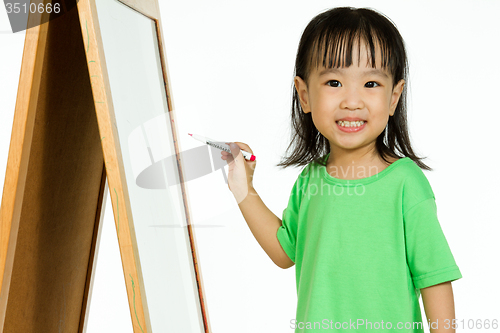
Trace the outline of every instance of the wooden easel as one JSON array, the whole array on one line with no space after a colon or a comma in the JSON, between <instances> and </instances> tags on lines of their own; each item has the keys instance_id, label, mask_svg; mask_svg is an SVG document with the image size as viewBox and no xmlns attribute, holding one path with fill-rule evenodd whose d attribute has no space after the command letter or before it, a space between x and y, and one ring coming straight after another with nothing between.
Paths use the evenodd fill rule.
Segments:
<instances>
[{"instance_id":1,"label":"wooden easel","mask_svg":"<svg viewBox=\"0 0 500 333\"><path fill-rule=\"evenodd\" d=\"M0 332L84 332L99 229L106 181L116 191L110 192L116 223L120 223L119 243L134 332L152 332L144 292L144 288L121 156L114 119L114 111L110 102L110 87L103 59L103 48L96 12L95 0L79 0L77 6L63 16L27 30L1 209L0 220ZM154 20L156 25L169 111L174 137L176 132L171 97L169 93L168 76L163 48L159 7L156 0L119 0L124 4ZM186 193L184 189L181 162L178 158L183 197L205 331L209 333L209 325L203 293L203 286L198 265L193 230L190 225ZM99 85L90 79L93 74L99 74ZM175 145L176 154L180 157L177 139ZM96 47L88 47L86 40ZM90 64L90 59L98 60Z\"/></svg>"}]
</instances>

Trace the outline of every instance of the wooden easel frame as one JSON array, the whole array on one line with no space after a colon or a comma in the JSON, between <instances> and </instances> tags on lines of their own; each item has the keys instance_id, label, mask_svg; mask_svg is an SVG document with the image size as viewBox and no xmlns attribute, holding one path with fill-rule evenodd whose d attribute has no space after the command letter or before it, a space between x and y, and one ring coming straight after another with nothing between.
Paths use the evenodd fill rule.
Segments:
<instances>
[{"instance_id":1,"label":"wooden easel frame","mask_svg":"<svg viewBox=\"0 0 500 333\"><path fill-rule=\"evenodd\" d=\"M107 177L116 227L121 226L118 238L134 332L152 332L150 323L120 148L98 20L95 0L79 0L77 6L63 16L27 30L0 215L0 332L31 332L84 331L102 215L101 209L105 195ZM163 48L163 35L157 0L118 0L155 21L172 131L176 139L176 129L166 61ZM178 163L184 208L189 234L205 332L210 331L200 270L198 264L194 230L191 226L179 144L175 138L174 143Z\"/></svg>"}]
</instances>

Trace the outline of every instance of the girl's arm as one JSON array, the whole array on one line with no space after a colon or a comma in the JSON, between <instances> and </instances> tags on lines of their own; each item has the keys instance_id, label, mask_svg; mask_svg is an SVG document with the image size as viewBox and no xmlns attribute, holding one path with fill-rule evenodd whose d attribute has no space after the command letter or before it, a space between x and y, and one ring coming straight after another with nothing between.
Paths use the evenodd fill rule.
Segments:
<instances>
[{"instance_id":1,"label":"girl's arm","mask_svg":"<svg viewBox=\"0 0 500 333\"><path fill-rule=\"evenodd\" d=\"M430 324L430 333L455 333L454 323L455 315L454 300L451 281L424 288L420 289L423 301L426 316Z\"/></svg>"},{"instance_id":2,"label":"girl's arm","mask_svg":"<svg viewBox=\"0 0 500 333\"><path fill-rule=\"evenodd\" d=\"M258 242L274 263L281 268L285 269L294 265L293 261L291 261L286 253L281 246L277 238L277 232L283 223L264 203L253 187L251 187L248 194L244 200L239 203L239 207L251 231Z\"/></svg>"},{"instance_id":3,"label":"girl's arm","mask_svg":"<svg viewBox=\"0 0 500 333\"><path fill-rule=\"evenodd\" d=\"M236 142L230 145L231 150L231 154L221 150L221 159L228 161L228 185L235 198L244 217L252 233L262 248L276 265L284 269L291 267L295 264L288 256L281 246L277 237L277 233L282 224L282 222L264 203L253 187L253 175L256 165L256 161L245 161L239 149L242 149L253 154L252 150L246 143Z\"/></svg>"}]
</instances>

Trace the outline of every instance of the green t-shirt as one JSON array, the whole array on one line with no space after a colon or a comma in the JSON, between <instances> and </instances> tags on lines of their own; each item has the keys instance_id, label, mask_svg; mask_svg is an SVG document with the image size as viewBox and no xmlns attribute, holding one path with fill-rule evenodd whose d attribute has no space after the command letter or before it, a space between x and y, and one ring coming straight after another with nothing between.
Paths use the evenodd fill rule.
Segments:
<instances>
[{"instance_id":1,"label":"green t-shirt","mask_svg":"<svg viewBox=\"0 0 500 333\"><path fill-rule=\"evenodd\" d=\"M420 289L444 282L457 280L462 276L451 252L438 220L434 193L425 175L414 161L407 156L394 162L381 172L365 178L352 180L336 178L328 174L325 166L312 162L305 167L294 184L287 207L283 212L282 225L277 232L277 237L283 249L295 264L298 303L296 317L288 323L295 332L319 332L332 331L369 332L381 329L391 329L396 332L423 332L428 323L423 323L419 303Z\"/></svg>"}]
</instances>

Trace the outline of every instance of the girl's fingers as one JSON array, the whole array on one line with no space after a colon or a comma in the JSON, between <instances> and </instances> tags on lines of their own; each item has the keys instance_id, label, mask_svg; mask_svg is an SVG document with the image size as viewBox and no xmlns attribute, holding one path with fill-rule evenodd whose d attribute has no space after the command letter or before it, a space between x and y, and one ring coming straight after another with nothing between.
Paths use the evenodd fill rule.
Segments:
<instances>
[{"instance_id":1,"label":"girl's fingers","mask_svg":"<svg viewBox=\"0 0 500 333\"><path fill-rule=\"evenodd\" d=\"M225 142L229 147L231 149L231 153L225 152L226 151L221 151L222 159L224 160L228 159L228 163L232 162L233 158L238 158L238 156L242 154L240 154L240 150L243 150L249 153L253 154L253 152L251 148L246 144L241 142ZM248 163L253 164L257 163L255 162L257 161L252 161L246 160L242 155L241 158ZM231 148L231 143L234 143L236 147Z\"/></svg>"},{"instance_id":2,"label":"girl's fingers","mask_svg":"<svg viewBox=\"0 0 500 333\"><path fill-rule=\"evenodd\" d=\"M239 155L241 155L240 150L240 148L238 144L234 143L229 143L229 145L231 152L231 157L236 158L238 158Z\"/></svg>"},{"instance_id":3,"label":"girl's fingers","mask_svg":"<svg viewBox=\"0 0 500 333\"><path fill-rule=\"evenodd\" d=\"M246 144L241 142L232 142L237 146L236 149L231 149L231 151L232 155L236 157L237 156L239 155L239 151L240 149L252 154L253 154L253 152L251 148ZM246 161L250 163L256 162L257 161L249 162L251 161ZM230 142L226 143L226 144L230 145L231 144Z\"/></svg>"},{"instance_id":4,"label":"girl's fingers","mask_svg":"<svg viewBox=\"0 0 500 333\"><path fill-rule=\"evenodd\" d=\"M252 154L253 154L253 152L251 148L246 144L241 142L233 142L238 145L240 149L241 149Z\"/></svg>"}]
</instances>

